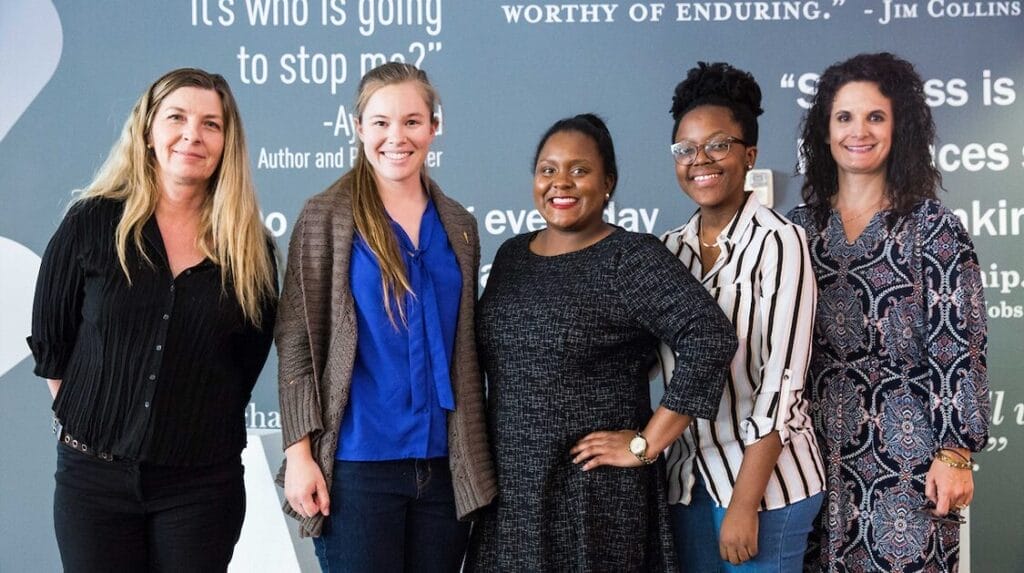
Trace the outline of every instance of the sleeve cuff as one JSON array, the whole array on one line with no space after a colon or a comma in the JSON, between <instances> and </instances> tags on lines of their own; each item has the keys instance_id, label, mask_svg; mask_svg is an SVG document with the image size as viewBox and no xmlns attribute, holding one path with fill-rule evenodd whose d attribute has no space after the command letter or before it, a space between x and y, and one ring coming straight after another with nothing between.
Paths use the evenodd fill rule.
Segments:
<instances>
[{"instance_id":1,"label":"sleeve cuff","mask_svg":"<svg viewBox=\"0 0 1024 573\"><path fill-rule=\"evenodd\" d=\"M289 381L281 382L279 390L282 422L282 448L286 449L307 435L323 430L319 394L311 372Z\"/></svg>"},{"instance_id":2,"label":"sleeve cuff","mask_svg":"<svg viewBox=\"0 0 1024 573\"><path fill-rule=\"evenodd\" d=\"M784 447L789 441L789 433L785 425L776 429L773 418L758 416L752 416L745 419L740 422L740 433L745 446L749 446L758 442L772 432L777 431Z\"/></svg>"},{"instance_id":3,"label":"sleeve cuff","mask_svg":"<svg viewBox=\"0 0 1024 573\"><path fill-rule=\"evenodd\" d=\"M958 435L955 433L949 432L944 435L940 436L936 443L942 444L938 448L961 448L966 449L974 453L979 453L983 451L988 442L989 436L988 431L981 435L977 435L969 437Z\"/></svg>"},{"instance_id":4,"label":"sleeve cuff","mask_svg":"<svg viewBox=\"0 0 1024 573\"><path fill-rule=\"evenodd\" d=\"M778 431L782 446L789 442L789 425L792 420L791 406L799 399L799 393L803 387L803 376L793 376L793 370L786 368L780 376L768 376L762 379L762 384L754 398L754 405L751 415L740 421L740 436L744 444L748 446L756 443L774 431Z\"/></svg>"},{"instance_id":5,"label":"sleeve cuff","mask_svg":"<svg viewBox=\"0 0 1024 573\"><path fill-rule=\"evenodd\" d=\"M677 413L704 419L713 420L717 417L726 381L726 370L722 368L695 368L691 369L681 368L678 362L672 380L667 386L665 393L661 401L662 406Z\"/></svg>"},{"instance_id":6,"label":"sleeve cuff","mask_svg":"<svg viewBox=\"0 0 1024 573\"><path fill-rule=\"evenodd\" d=\"M63 378L65 368L66 368L67 357L50 345L45 344L33 339L30 335L26 340L35 361L34 374L40 378L59 380Z\"/></svg>"}]
</instances>

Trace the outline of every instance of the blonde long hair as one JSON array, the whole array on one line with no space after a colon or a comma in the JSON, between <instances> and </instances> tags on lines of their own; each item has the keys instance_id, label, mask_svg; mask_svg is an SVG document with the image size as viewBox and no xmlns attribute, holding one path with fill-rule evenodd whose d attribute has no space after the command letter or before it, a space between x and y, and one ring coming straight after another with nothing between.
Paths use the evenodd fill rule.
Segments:
<instances>
[{"instance_id":1,"label":"blonde long hair","mask_svg":"<svg viewBox=\"0 0 1024 573\"><path fill-rule=\"evenodd\" d=\"M122 269L130 284L131 280L127 257L129 239L146 262L151 261L143 246L142 231L145 223L154 215L160 195L156 159L147 145L154 117L164 99L179 88L188 87L213 90L220 96L224 120L224 147L220 163L212 175L201 210L197 247L205 256L220 266L222 287L227 291L229 282L247 320L258 327L262 321L262 303L274 294L276 280L272 258L267 249L268 235L261 220L251 173L243 128L236 102L226 81L222 76L190 67L171 71L155 81L137 101L124 125L120 136L92 181L71 204L94 198L107 198L123 202L124 210L115 232L115 248Z\"/></svg>"},{"instance_id":2,"label":"blonde long hair","mask_svg":"<svg viewBox=\"0 0 1024 573\"><path fill-rule=\"evenodd\" d=\"M399 318L404 325L406 321L403 301L406 294L413 294L395 234L392 228L376 183L375 172L366 155L364 146L360 144L356 159L351 170L342 178L351 186L354 222L357 231L365 241L376 258L380 267L384 307L393 326L397 326L392 307L392 300L397 303ZM371 70L362 79L358 88L355 104L356 117L361 121L363 112L370 98L379 90L387 86L409 82L417 84L432 116L439 99L425 72L410 64L395 62L389 62ZM420 176L425 188L428 184L425 165Z\"/></svg>"}]
</instances>

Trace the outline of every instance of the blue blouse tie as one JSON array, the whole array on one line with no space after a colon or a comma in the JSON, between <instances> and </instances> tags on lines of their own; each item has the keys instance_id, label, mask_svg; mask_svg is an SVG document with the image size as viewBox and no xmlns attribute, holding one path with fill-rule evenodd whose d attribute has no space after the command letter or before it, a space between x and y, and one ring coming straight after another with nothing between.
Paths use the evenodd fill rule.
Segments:
<instances>
[{"instance_id":1,"label":"blue blouse tie","mask_svg":"<svg viewBox=\"0 0 1024 573\"><path fill-rule=\"evenodd\" d=\"M447 413L456 409L449 365L453 354L462 288L462 274L442 223L431 202L422 215L417 248L398 222L391 221L412 292L392 302L394 312L389 314L384 306L380 269L375 256L360 237L355 239L350 272L358 329L357 347L349 398L339 431L337 458L348 461L371 461L448 456ZM404 309L405 321L395 325L392 314L397 321L399 308Z\"/></svg>"},{"instance_id":2,"label":"blue blouse tie","mask_svg":"<svg viewBox=\"0 0 1024 573\"><path fill-rule=\"evenodd\" d=\"M450 360L441 336L427 336L428 332L442 332L435 286L430 274L425 270L423 260L423 249L408 249L410 283L421 287L416 296L420 297L421 304L407 304L409 331L416 330L425 334L419 337L410 337L409 358L410 371L414 373L415 378L422 376L424 365L428 368L439 405L446 410L453 411L455 406L448 364ZM429 399L420 391L421 387L413 384L413 402L415 408L426 408ZM431 229L427 227L421 239L421 244L429 244L429 233ZM403 243L407 241L404 233L399 233Z\"/></svg>"}]
</instances>

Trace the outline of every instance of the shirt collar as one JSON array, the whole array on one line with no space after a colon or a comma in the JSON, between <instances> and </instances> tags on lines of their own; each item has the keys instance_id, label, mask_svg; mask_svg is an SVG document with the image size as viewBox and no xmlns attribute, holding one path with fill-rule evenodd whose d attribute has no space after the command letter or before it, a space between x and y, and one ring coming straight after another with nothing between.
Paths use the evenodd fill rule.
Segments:
<instances>
[{"instance_id":1,"label":"shirt collar","mask_svg":"<svg viewBox=\"0 0 1024 573\"><path fill-rule=\"evenodd\" d=\"M725 240L731 245L735 244L745 234L748 227L750 226L756 212L760 209L761 205L755 194L751 192L746 192L746 198L744 203L723 232Z\"/></svg>"},{"instance_id":2,"label":"shirt collar","mask_svg":"<svg viewBox=\"0 0 1024 573\"><path fill-rule=\"evenodd\" d=\"M165 245L162 236L155 213L143 225L142 232L142 236L145 243L146 254L152 263L166 268L170 271L170 267ZM189 269L196 270L215 265L208 257L204 257L202 261Z\"/></svg>"},{"instance_id":3,"label":"shirt collar","mask_svg":"<svg viewBox=\"0 0 1024 573\"><path fill-rule=\"evenodd\" d=\"M426 206L421 216L418 240L418 247L414 247L412 239L401 226L398 222L393 219L390 215L386 214L401 248L409 253L410 256L427 251L432 237L433 230L436 224L437 216L432 198L428 195Z\"/></svg>"},{"instance_id":4,"label":"shirt collar","mask_svg":"<svg viewBox=\"0 0 1024 573\"><path fill-rule=\"evenodd\" d=\"M731 249L750 225L755 214L761 205L754 193L748 192L743 204L728 224L724 228L717 239L718 242L724 245L726 249ZM680 236L683 241L697 249L699 240L700 211L698 209L681 230Z\"/></svg>"}]
</instances>

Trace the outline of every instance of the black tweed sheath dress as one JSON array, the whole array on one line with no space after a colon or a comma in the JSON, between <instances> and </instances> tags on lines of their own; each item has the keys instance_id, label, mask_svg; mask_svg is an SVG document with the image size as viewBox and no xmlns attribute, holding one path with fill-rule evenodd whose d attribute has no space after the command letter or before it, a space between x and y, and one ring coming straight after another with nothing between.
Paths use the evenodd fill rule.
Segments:
<instances>
[{"instance_id":1,"label":"black tweed sheath dress","mask_svg":"<svg viewBox=\"0 0 1024 573\"><path fill-rule=\"evenodd\" d=\"M581 251L550 257L533 254L528 247L535 234L521 235L506 242L498 252L476 316L478 345L488 381L488 423L499 483L499 499L486 510L474 530L466 571L675 571L676 565L667 510L663 462L639 468L602 467L585 473L573 463L569 450L580 438L593 431L642 428L651 416L649 374L659 339L665 341L679 353L678 365L662 404L673 411L711 419L717 412L728 364L735 347L733 328L706 291L655 237L616 229L608 237Z\"/></svg>"}]
</instances>

